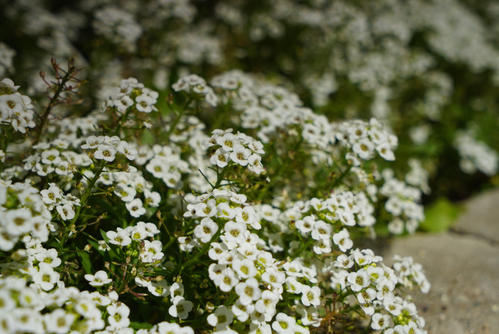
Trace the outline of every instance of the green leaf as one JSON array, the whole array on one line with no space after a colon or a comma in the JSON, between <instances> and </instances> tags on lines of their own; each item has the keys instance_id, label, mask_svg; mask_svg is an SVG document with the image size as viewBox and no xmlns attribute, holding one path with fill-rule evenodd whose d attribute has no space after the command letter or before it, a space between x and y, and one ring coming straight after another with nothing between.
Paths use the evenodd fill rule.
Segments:
<instances>
[{"instance_id":1,"label":"green leaf","mask_svg":"<svg viewBox=\"0 0 499 334\"><path fill-rule=\"evenodd\" d=\"M100 228L100 233L104 241L105 240L107 242L109 240L106 234L106 232L101 229Z\"/></svg>"},{"instance_id":2,"label":"green leaf","mask_svg":"<svg viewBox=\"0 0 499 334\"><path fill-rule=\"evenodd\" d=\"M442 232L447 231L457 218L462 210L459 206L450 202L450 201L445 198L440 198L437 200L425 210L425 220L421 223L420 228L425 231L432 233L438 233Z\"/></svg>"},{"instance_id":3,"label":"green leaf","mask_svg":"<svg viewBox=\"0 0 499 334\"><path fill-rule=\"evenodd\" d=\"M92 266L89 254L87 252L80 250L78 250L77 253L81 260L81 263L84 270L86 274L91 274L93 273L92 268Z\"/></svg>"},{"instance_id":4,"label":"green leaf","mask_svg":"<svg viewBox=\"0 0 499 334\"><path fill-rule=\"evenodd\" d=\"M132 322L134 321L130 322L130 327L133 329L148 329L152 328L153 325L149 323L145 322Z\"/></svg>"}]
</instances>

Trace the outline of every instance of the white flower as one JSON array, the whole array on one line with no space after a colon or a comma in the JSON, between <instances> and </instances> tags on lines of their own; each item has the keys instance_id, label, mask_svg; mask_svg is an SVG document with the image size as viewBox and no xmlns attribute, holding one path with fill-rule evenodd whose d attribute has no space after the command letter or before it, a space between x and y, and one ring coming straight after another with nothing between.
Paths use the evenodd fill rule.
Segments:
<instances>
[{"instance_id":1,"label":"white flower","mask_svg":"<svg viewBox=\"0 0 499 334\"><path fill-rule=\"evenodd\" d=\"M345 252L353 246L353 243L347 230L346 229L342 229L341 231L333 235L333 242L339 247L342 252Z\"/></svg>"},{"instance_id":2,"label":"white flower","mask_svg":"<svg viewBox=\"0 0 499 334\"><path fill-rule=\"evenodd\" d=\"M74 218L75 216L75 212L72 204L70 203L65 203L61 205L57 205L56 209L61 219L66 220L70 220Z\"/></svg>"},{"instance_id":3,"label":"white flower","mask_svg":"<svg viewBox=\"0 0 499 334\"><path fill-rule=\"evenodd\" d=\"M235 259L232 263L232 267L241 279L242 278L250 278L256 276L257 273L257 269L253 261L249 259L245 259L241 260L239 259Z\"/></svg>"},{"instance_id":4,"label":"white flower","mask_svg":"<svg viewBox=\"0 0 499 334\"><path fill-rule=\"evenodd\" d=\"M239 300L242 305L248 305L252 302L260 298L261 292L259 288L259 282L254 278L249 278L249 279L236 285L235 290L239 297Z\"/></svg>"},{"instance_id":5,"label":"white flower","mask_svg":"<svg viewBox=\"0 0 499 334\"><path fill-rule=\"evenodd\" d=\"M29 232L32 228L33 222L33 218L30 210L26 208L19 208L21 209L8 210L4 215L5 223L4 221L5 227L9 234L14 235L20 235Z\"/></svg>"},{"instance_id":6,"label":"white flower","mask_svg":"<svg viewBox=\"0 0 499 334\"><path fill-rule=\"evenodd\" d=\"M49 264L41 262L39 266L38 270L34 270L32 277L34 282L43 290L47 291L51 290L58 281L60 276L59 273L55 272L53 268Z\"/></svg>"},{"instance_id":7,"label":"white flower","mask_svg":"<svg viewBox=\"0 0 499 334\"><path fill-rule=\"evenodd\" d=\"M142 216L146 211L141 200L142 199L136 198L131 201L127 203L126 202L126 207L129 212L131 216L136 218Z\"/></svg>"},{"instance_id":8,"label":"white flower","mask_svg":"<svg viewBox=\"0 0 499 334\"><path fill-rule=\"evenodd\" d=\"M65 311L61 309L57 309L50 313L49 313L44 316L44 321L48 332L59 333L61 334L68 333L70 328L73 323L75 316L72 314Z\"/></svg>"},{"instance_id":9,"label":"white flower","mask_svg":"<svg viewBox=\"0 0 499 334\"><path fill-rule=\"evenodd\" d=\"M232 269L228 268L227 268L223 270L218 278L218 282L219 288L224 292L228 292L235 286L239 283L239 281L236 277ZM217 282L213 282L216 284Z\"/></svg>"},{"instance_id":10,"label":"white flower","mask_svg":"<svg viewBox=\"0 0 499 334\"><path fill-rule=\"evenodd\" d=\"M203 218L200 223L200 224L196 226L194 230L194 234L201 242L206 243L210 241L213 235L217 232L218 228L218 226L212 219L208 218Z\"/></svg>"},{"instance_id":11,"label":"white flower","mask_svg":"<svg viewBox=\"0 0 499 334\"><path fill-rule=\"evenodd\" d=\"M114 303L106 307L106 309L109 315L107 319L111 328L116 329L128 327L130 323L129 317L130 310L124 303L118 302L119 303Z\"/></svg>"},{"instance_id":12,"label":"white flower","mask_svg":"<svg viewBox=\"0 0 499 334\"><path fill-rule=\"evenodd\" d=\"M219 306L215 311L215 312L211 314L207 317L207 321L209 325L213 327L217 330L225 329L227 327L232 323L233 319L233 315L231 311L225 306Z\"/></svg>"},{"instance_id":13,"label":"white flower","mask_svg":"<svg viewBox=\"0 0 499 334\"><path fill-rule=\"evenodd\" d=\"M240 145L236 145L230 155L230 159L237 164L242 165L240 166L245 166L248 164L248 160L251 154L250 150Z\"/></svg>"},{"instance_id":14,"label":"white flower","mask_svg":"<svg viewBox=\"0 0 499 334\"><path fill-rule=\"evenodd\" d=\"M357 272L348 273L347 280L350 284L350 288L354 291L357 292L366 287L369 285L370 281L366 271L364 270L360 270Z\"/></svg>"},{"instance_id":15,"label":"white flower","mask_svg":"<svg viewBox=\"0 0 499 334\"><path fill-rule=\"evenodd\" d=\"M231 310L233 314L237 319L237 320L241 322L245 322L248 320L249 316L253 311L254 309L254 305L250 304L246 305L241 304L241 303L238 299L234 305L232 305Z\"/></svg>"},{"instance_id":16,"label":"white flower","mask_svg":"<svg viewBox=\"0 0 499 334\"><path fill-rule=\"evenodd\" d=\"M389 315L385 314L376 313L372 315L371 322L371 328L375 330L382 330L390 326L391 324L391 319Z\"/></svg>"},{"instance_id":17,"label":"white flower","mask_svg":"<svg viewBox=\"0 0 499 334\"><path fill-rule=\"evenodd\" d=\"M289 316L281 312L282 313L278 313L275 320L272 324L272 329L273 329L278 333L293 333L296 325L296 321L295 318Z\"/></svg>"},{"instance_id":18,"label":"white flower","mask_svg":"<svg viewBox=\"0 0 499 334\"><path fill-rule=\"evenodd\" d=\"M295 225L300 232L304 235L306 235L311 232L315 221L313 216L307 216L302 219L296 221Z\"/></svg>"},{"instance_id":19,"label":"white flower","mask_svg":"<svg viewBox=\"0 0 499 334\"><path fill-rule=\"evenodd\" d=\"M225 154L221 149L219 149L211 156L210 161L210 163L219 167L219 168L223 168L227 166L229 161L229 156L226 152Z\"/></svg>"},{"instance_id":20,"label":"white flower","mask_svg":"<svg viewBox=\"0 0 499 334\"><path fill-rule=\"evenodd\" d=\"M158 261L159 261L163 258L164 254L161 250L162 250L162 245L161 241L157 240L152 241L146 240L144 240L143 248L141 249L140 256L141 261L145 263L152 263Z\"/></svg>"},{"instance_id":21,"label":"white flower","mask_svg":"<svg viewBox=\"0 0 499 334\"><path fill-rule=\"evenodd\" d=\"M270 325L264 322L252 322L250 325L250 331L247 333L252 334L272 334L272 330Z\"/></svg>"},{"instance_id":22,"label":"white flower","mask_svg":"<svg viewBox=\"0 0 499 334\"><path fill-rule=\"evenodd\" d=\"M224 227L225 235L228 241L240 244L244 242L244 235L247 230L246 229L244 225L231 221L230 221L226 223Z\"/></svg>"},{"instance_id":23,"label":"white flower","mask_svg":"<svg viewBox=\"0 0 499 334\"><path fill-rule=\"evenodd\" d=\"M179 327L181 326L175 323L173 323L161 322L156 325L157 327L157 334L194 334L193 328L189 327Z\"/></svg>"},{"instance_id":24,"label":"white flower","mask_svg":"<svg viewBox=\"0 0 499 334\"><path fill-rule=\"evenodd\" d=\"M11 294L7 289L3 289L1 290L0 291L0 311L5 314L7 312L15 308L16 306L16 302L12 295Z\"/></svg>"},{"instance_id":25,"label":"white flower","mask_svg":"<svg viewBox=\"0 0 499 334\"><path fill-rule=\"evenodd\" d=\"M279 294L276 293L268 290L264 290L261 295L260 299L255 303L255 310L263 314L267 314L271 317L275 314L277 302L279 301Z\"/></svg>"},{"instance_id":26,"label":"white flower","mask_svg":"<svg viewBox=\"0 0 499 334\"><path fill-rule=\"evenodd\" d=\"M106 272L102 270L98 271L94 274L95 275L87 274L83 277L88 281L90 285L95 287L102 286L108 284L112 282L112 280L108 277Z\"/></svg>"},{"instance_id":27,"label":"white flower","mask_svg":"<svg viewBox=\"0 0 499 334\"><path fill-rule=\"evenodd\" d=\"M177 317L180 319L185 319L188 317L188 313L192 310L193 306L192 302L184 299L184 297L180 296L176 296L172 301L173 305L171 305L168 311L169 313L172 317Z\"/></svg>"},{"instance_id":28,"label":"white flower","mask_svg":"<svg viewBox=\"0 0 499 334\"><path fill-rule=\"evenodd\" d=\"M329 239L332 232L332 226L328 224L321 220L316 220L318 221L315 221L313 226L311 235L313 239L318 240L325 239Z\"/></svg>"},{"instance_id":29,"label":"white flower","mask_svg":"<svg viewBox=\"0 0 499 334\"><path fill-rule=\"evenodd\" d=\"M104 160L110 162L112 162L115 158L116 153L116 149L112 146L107 144L100 144L94 154L95 159Z\"/></svg>"},{"instance_id":30,"label":"white flower","mask_svg":"<svg viewBox=\"0 0 499 334\"><path fill-rule=\"evenodd\" d=\"M319 306L320 302L320 292L321 294L320 288L316 286L312 287L310 287L306 285L305 284L302 290L302 295L301 300L303 305L308 306L312 305L313 306Z\"/></svg>"},{"instance_id":31,"label":"white flower","mask_svg":"<svg viewBox=\"0 0 499 334\"><path fill-rule=\"evenodd\" d=\"M140 241L145 239L146 237L151 236L146 230L145 225L143 222L139 222L134 226L129 229L127 227L127 231L129 231L130 238L134 241Z\"/></svg>"},{"instance_id":32,"label":"white flower","mask_svg":"<svg viewBox=\"0 0 499 334\"><path fill-rule=\"evenodd\" d=\"M222 202L217 205L217 209L218 217L223 218L230 219L234 218L236 214L236 210L230 206L227 202Z\"/></svg>"},{"instance_id":33,"label":"white flower","mask_svg":"<svg viewBox=\"0 0 499 334\"><path fill-rule=\"evenodd\" d=\"M126 202L126 203L131 201L135 198L136 194L136 190L133 186L119 183L121 184L117 184L113 192L119 197L120 197L122 201Z\"/></svg>"},{"instance_id":34,"label":"white flower","mask_svg":"<svg viewBox=\"0 0 499 334\"><path fill-rule=\"evenodd\" d=\"M276 287L281 286L285 281L286 276L283 272L278 270L279 269L272 267L268 267L270 268L266 268L265 272L263 273L261 277L262 281L271 285L271 286Z\"/></svg>"},{"instance_id":35,"label":"white flower","mask_svg":"<svg viewBox=\"0 0 499 334\"><path fill-rule=\"evenodd\" d=\"M109 240L109 243L121 246L127 246L131 243L131 239L129 235L129 232L123 229L119 228L118 229L117 231L110 231L106 232L106 235Z\"/></svg>"},{"instance_id":36,"label":"white flower","mask_svg":"<svg viewBox=\"0 0 499 334\"><path fill-rule=\"evenodd\" d=\"M54 183L50 183L48 189L43 189L45 190L40 191L40 193L45 204L51 205L56 203L60 200L62 199L62 192L60 188L55 184Z\"/></svg>"},{"instance_id":37,"label":"white flower","mask_svg":"<svg viewBox=\"0 0 499 334\"><path fill-rule=\"evenodd\" d=\"M48 264L53 267L57 267L61 264L61 260L58 256L56 249L51 248L53 249L44 250L36 254L35 257L39 262L43 262Z\"/></svg>"}]
</instances>

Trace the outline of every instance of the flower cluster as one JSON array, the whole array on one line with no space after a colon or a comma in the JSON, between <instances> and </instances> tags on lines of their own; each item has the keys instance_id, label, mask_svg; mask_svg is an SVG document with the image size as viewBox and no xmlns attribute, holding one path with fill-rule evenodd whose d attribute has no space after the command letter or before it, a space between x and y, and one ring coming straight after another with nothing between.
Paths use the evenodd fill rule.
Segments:
<instances>
[{"instance_id":1,"label":"flower cluster","mask_svg":"<svg viewBox=\"0 0 499 334\"><path fill-rule=\"evenodd\" d=\"M0 315L1 330L7 333L67 333L73 330L84 333L98 332L100 330L107 332L116 331L124 329L130 324L129 316L130 310L126 305L118 301L118 295L114 292L103 294L96 292L81 291L74 287L60 287L48 293L38 290L34 285L28 285L25 279L10 276L0 279L0 298L5 312Z\"/></svg>"},{"instance_id":2,"label":"flower cluster","mask_svg":"<svg viewBox=\"0 0 499 334\"><path fill-rule=\"evenodd\" d=\"M40 194L39 190L26 183L12 183L9 181L0 180L0 210L2 218L0 226L0 248L4 251L8 251L14 248L18 240L25 236L29 236L43 242L47 241L51 230L53 227L51 223L51 215Z\"/></svg>"},{"instance_id":3,"label":"flower cluster","mask_svg":"<svg viewBox=\"0 0 499 334\"><path fill-rule=\"evenodd\" d=\"M123 114L130 108L141 113L150 113L157 110L155 106L158 98L158 93L146 87L135 78L130 78L121 80L119 87L114 88L108 99L107 99L104 107L113 109L119 114Z\"/></svg>"},{"instance_id":4,"label":"flower cluster","mask_svg":"<svg viewBox=\"0 0 499 334\"><path fill-rule=\"evenodd\" d=\"M69 149L69 142L61 139L52 141L50 143L42 142L33 147L37 150L33 154L25 158L23 167L25 171L32 172L42 177L51 175L52 176L56 175L64 179L71 179L74 175L76 169L90 166L92 162L91 158L86 154Z\"/></svg>"},{"instance_id":5,"label":"flower cluster","mask_svg":"<svg viewBox=\"0 0 499 334\"><path fill-rule=\"evenodd\" d=\"M264 172L264 169L261 163L261 159L264 152L262 143L254 139L249 136L239 132L235 134L233 133L232 129L224 130L217 130L212 131L208 146L216 149L209 161L214 165L220 168L226 167L230 162L248 168L248 170L256 174L260 174Z\"/></svg>"},{"instance_id":6,"label":"flower cluster","mask_svg":"<svg viewBox=\"0 0 499 334\"><path fill-rule=\"evenodd\" d=\"M359 163L358 159L366 160L372 158L376 152L384 159L390 161L395 160L394 149L396 148L398 141L396 136L388 132L377 120L373 118L369 122L365 122L357 120L352 121L348 121L343 124L338 132L337 137L339 141L352 148L353 155L352 157L354 164L358 165Z\"/></svg>"},{"instance_id":7,"label":"flower cluster","mask_svg":"<svg viewBox=\"0 0 499 334\"><path fill-rule=\"evenodd\" d=\"M105 113L93 109L74 118L59 112L46 127L23 142L20 134L8 132L9 141L0 141L5 149L0 185L0 232L3 255L0 301L13 315L2 325L10 332L153 333L212 331L216 333L301 333L320 332L331 311L335 319L364 319L372 330L426 332L413 304L406 300L402 289L417 285L427 292L429 285L420 267L408 258L398 259L391 270L371 251L354 249L358 237L374 236L381 217L389 215L405 221L405 228L412 232L422 217L420 190L394 178L384 165L392 160L396 139L376 120L334 122L306 107L292 91L239 72L229 72L215 77L210 93L221 103L207 106L205 90L187 84L191 81L211 89L204 80L183 78L168 93L166 104L157 103L158 95L134 79L122 80L119 92L112 83ZM409 184L423 185L420 165L413 164L413 174L406 176ZM5 280L27 291L27 300ZM149 126L134 126L137 121L147 121ZM370 145L368 154L361 145Z\"/></svg>"},{"instance_id":8,"label":"flower cluster","mask_svg":"<svg viewBox=\"0 0 499 334\"><path fill-rule=\"evenodd\" d=\"M136 42L142 33L142 27L137 23L129 12L113 6L108 6L96 11L95 15L94 28L98 34L102 35L111 41L129 50L135 50L136 46Z\"/></svg>"},{"instance_id":9,"label":"flower cluster","mask_svg":"<svg viewBox=\"0 0 499 334\"><path fill-rule=\"evenodd\" d=\"M320 289L312 284L318 282L313 271L296 262L278 262L270 252L258 248L264 245L264 240L249 230L257 230L261 228L259 215L253 206L245 204L246 196L223 190L197 196L189 196L187 210L183 216L200 219L194 230L195 238L190 245L210 243L208 254L213 262L208 269L210 278L216 287L225 293L235 292L237 299L230 305L220 306L207 317L207 322L218 331L227 330L235 318L242 323L248 324L250 333L269 332L272 328L279 333L289 329L302 333L305 329L296 323L295 319L283 313L277 313L277 304L288 293L300 295L303 307L317 307L320 302ZM310 285L303 284L298 281L302 277L306 278ZM185 250L192 251L192 246ZM294 287L289 288L287 284Z\"/></svg>"},{"instance_id":10,"label":"flower cluster","mask_svg":"<svg viewBox=\"0 0 499 334\"><path fill-rule=\"evenodd\" d=\"M149 152L150 158L146 165L146 170L156 178L160 179L169 187L176 188L180 186L181 182L182 173L187 173L189 166L186 161L182 160L177 148L173 146L163 146L155 145Z\"/></svg>"},{"instance_id":11,"label":"flower cluster","mask_svg":"<svg viewBox=\"0 0 499 334\"><path fill-rule=\"evenodd\" d=\"M9 79L4 79L0 81L0 122L10 125L14 130L22 133L26 133L27 128L31 128L35 127L33 106L29 97L18 92L19 86L15 86L13 81Z\"/></svg>"},{"instance_id":12,"label":"flower cluster","mask_svg":"<svg viewBox=\"0 0 499 334\"><path fill-rule=\"evenodd\" d=\"M422 205L419 204L422 194L420 189L408 185L394 177L393 171L387 169L383 171L383 178L384 182L382 186L379 190L379 193L387 198L384 206L387 212L391 214L393 218L388 225L390 232L396 234L400 234L404 232L404 229L411 233L415 231L418 226L424 219L424 211Z\"/></svg>"},{"instance_id":13,"label":"flower cluster","mask_svg":"<svg viewBox=\"0 0 499 334\"><path fill-rule=\"evenodd\" d=\"M6 44L2 43L0 43L0 77L4 77L5 73L11 71L13 68L13 59L15 55L15 51L9 48Z\"/></svg>"},{"instance_id":14,"label":"flower cluster","mask_svg":"<svg viewBox=\"0 0 499 334\"><path fill-rule=\"evenodd\" d=\"M76 197L70 194L65 195L59 187L55 183L51 183L48 188L40 191L41 196L43 201L46 205L49 210L57 209L56 210L62 220L70 220L74 218L75 214L74 206L80 206L80 200Z\"/></svg>"},{"instance_id":15,"label":"flower cluster","mask_svg":"<svg viewBox=\"0 0 499 334\"><path fill-rule=\"evenodd\" d=\"M177 92L185 92L203 97L208 104L212 106L217 106L218 102L218 98L214 93L212 88L207 85L206 81L202 78L194 74L181 77L177 82L173 84L172 89Z\"/></svg>"},{"instance_id":16,"label":"flower cluster","mask_svg":"<svg viewBox=\"0 0 499 334\"><path fill-rule=\"evenodd\" d=\"M127 170L121 171L109 171L104 169L102 173L97 180L97 183L106 186L112 186L112 192L124 202L127 210L131 216L136 218L145 214L148 207L156 207L160 204L161 197L159 193L153 190L152 183L148 181L143 177L142 173L132 166L129 166Z\"/></svg>"},{"instance_id":17,"label":"flower cluster","mask_svg":"<svg viewBox=\"0 0 499 334\"><path fill-rule=\"evenodd\" d=\"M461 169L467 173L473 173L478 170L487 175L492 176L496 174L499 166L499 154L482 142L478 141L468 132L460 132L456 135L455 144L461 158L460 163Z\"/></svg>"},{"instance_id":18,"label":"flower cluster","mask_svg":"<svg viewBox=\"0 0 499 334\"><path fill-rule=\"evenodd\" d=\"M128 160L135 160L137 154L137 150L134 145L131 145L125 141L121 140L116 136L90 136L85 139L85 143L81 145L81 149L86 150L90 156L97 160L103 160L107 162L114 162L117 153L124 155Z\"/></svg>"},{"instance_id":19,"label":"flower cluster","mask_svg":"<svg viewBox=\"0 0 499 334\"><path fill-rule=\"evenodd\" d=\"M402 259L396 258L401 262L396 262L392 269L381 263L382 258L374 255L372 251L367 249L361 250L355 249L347 254L341 254L332 265L336 268L332 270L331 285L340 294L351 294L356 297L349 302L359 305L363 312L371 317L370 327L374 330L383 330L383 333L398 333L403 332L426 333L423 329L425 322L417 313L415 305L409 301L402 298L396 292L396 285L409 286L414 283L421 287L421 290L427 292L430 286L419 266L412 263L412 259L406 258Z\"/></svg>"}]
</instances>

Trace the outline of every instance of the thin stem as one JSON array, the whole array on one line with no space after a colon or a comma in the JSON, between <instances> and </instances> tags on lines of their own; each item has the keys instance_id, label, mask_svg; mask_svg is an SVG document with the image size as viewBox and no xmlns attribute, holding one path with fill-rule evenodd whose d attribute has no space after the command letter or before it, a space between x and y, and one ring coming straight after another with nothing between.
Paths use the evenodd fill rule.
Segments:
<instances>
[{"instance_id":1,"label":"thin stem","mask_svg":"<svg viewBox=\"0 0 499 334\"><path fill-rule=\"evenodd\" d=\"M340 183L348 173L350 171L353 166L352 164L349 164L347 168L343 171L342 172L340 176L336 179L332 185L332 189L333 188L340 184Z\"/></svg>"},{"instance_id":2,"label":"thin stem","mask_svg":"<svg viewBox=\"0 0 499 334\"><path fill-rule=\"evenodd\" d=\"M47 121L49 115L52 109L55 105L61 93L64 91L66 83L72 78L73 74L75 68L73 66L70 61L70 63L68 66L68 70L62 78L60 82L57 86L57 88L54 94L51 98L42 115L40 124L35 135L35 138L32 145L36 145L39 141L44 127Z\"/></svg>"},{"instance_id":3,"label":"thin stem","mask_svg":"<svg viewBox=\"0 0 499 334\"><path fill-rule=\"evenodd\" d=\"M192 98L188 98L188 99L184 105L179 111L176 118L175 119L172 124L171 124L167 133L167 139L168 141L170 137L173 132L180 121L185 112L185 111L192 100Z\"/></svg>"}]
</instances>

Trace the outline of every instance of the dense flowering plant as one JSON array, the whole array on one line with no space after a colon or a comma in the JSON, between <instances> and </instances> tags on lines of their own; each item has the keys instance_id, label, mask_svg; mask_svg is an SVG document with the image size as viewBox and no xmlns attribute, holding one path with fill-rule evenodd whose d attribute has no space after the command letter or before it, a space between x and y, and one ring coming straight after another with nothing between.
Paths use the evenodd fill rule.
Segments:
<instances>
[{"instance_id":1,"label":"dense flowering plant","mask_svg":"<svg viewBox=\"0 0 499 334\"><path fill-rule=\"evenodd\" d=\"M91 105L110 96L108 89L119 84L123 77L133 76L161 91L177 81L174 90L204 95L209 104L217 105L216 96L201 77L187 74L196 73L209 78L235 67L261 73L294 89L306 105L333 121L354 118L369 119L373 117L392 128L400 141L394 172L400 179L409 173L418 184L433 184L423 192L429 200L444 196L461 199L489 184L497 183L499 137L496 130L499 126L497 94L499 83L499 27L499 6L493 1L425 0L400 1L396 0L363 1L327 0L220 0L212 2L188 0L89 0L63 3L53 0L36 1L16 0L9 2L7 10L0 13L0 21L7 27L17 27L14 35L7 28L0 31L0 76L7 76L24 85L31 98L41 98L45 85L37 74L41 70L49 72L51 56L61 60L73 56L78 66L90 69L80 76L93 82L84 92L92 99ZM266 118L265 113L253 112L254 118L244 119L247 126ZM144 95L138 103L148 107L148 98ZM224 82L229 87L235 88L235 82Z\"/></svg>"},{"instance_id":2,"label":"dense flowering plant","mask_svg":"<svg viewBox=\"0 0 499 334\"><path fill-rule=\"evenodd\" d=\"M72 2L13 0L0 13L0 145L0 311L0 333L287 333L336 332L425 333L423 320L406 292L413 287L427 293L430 286L420 266L408 258L385 259L360 246L366 238L413 233L424 219L423 202L431 196L451 195L459 199L486 182L497 180L499 139L496 95L499 84L499 51L493 42L499 41L499 7L491 1L476 3L455 0L367 1L322 0L206 1L182 0L85 0Z\"/></svg>"},{"instance_id":3,"label":"dense flowering plant","mask_svg":"<svg viewBox=\"0 0 499 334\"><path fill-rule=\"evenodd\" d=\"M420 266L408 258L396 258L388 265L370 249L357 248L356 239L376 236L377 225L384 221L393 233L412 232L423 218L420 189L397 177L379 161L395 161L396 136L378 121L349 120L334 123L306 108L297 96L286 89L239 71L226 72L207 81L196 75L183 76L169 89L167 103L158 102L159 94L133 78L123 79L118 86L108 88L109 95L88 116L71 116L68 95L79 93L67 85L78 80L71 61L66 69L54 65L57 79L49 82L50 97L37 125L31 100L10 79L3 79L5 104L0 105L2 115L8 115L2 124L3 152L0 176L0 241L2 274L0 278L0 328L7 333L300 333L359 328L386 333L425 333L423 320L406 294L408 288L417 287L426 293L430 286Z\"/></svg>"}]
</instances>

